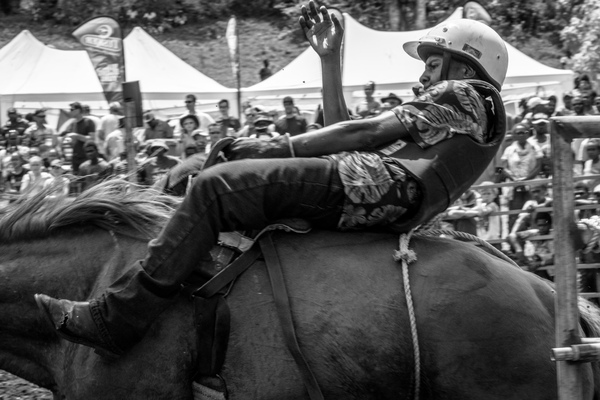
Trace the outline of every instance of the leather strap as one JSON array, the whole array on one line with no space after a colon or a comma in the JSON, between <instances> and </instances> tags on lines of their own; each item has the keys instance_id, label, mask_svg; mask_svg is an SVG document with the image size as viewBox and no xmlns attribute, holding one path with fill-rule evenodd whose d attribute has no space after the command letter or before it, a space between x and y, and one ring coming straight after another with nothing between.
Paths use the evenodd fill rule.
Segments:
<instances>
[{"instance_id":1,"label":"leather strap","mask_svg":"<svg viewBox=\"0 0 600 400\"><path fill-rule=\"evenodd\" d=\"M301 351L296 337L290 305L289 299L278 255L274 246L272 239L272 232L263 235L259 240L260 247L264 256L271 283L276 308L282 327L284 339L288 348L297 364L304 384L311 400L323 400L324 398L317 381Z\"/></svg>"},{"instance_id":2,"label":"leather strap","mask_svg":"<svg viewBox=\"0 0 600 400\"><path fill-rule=\"evenodd\" d=\"M218 273L195 292L194 295L205 298L209 298L219 292L223 287L231 282L251 265L252 265L261 254L261 252L258 246L253 246L239 257L233 262Z\"/></svg>"}]
</instances>

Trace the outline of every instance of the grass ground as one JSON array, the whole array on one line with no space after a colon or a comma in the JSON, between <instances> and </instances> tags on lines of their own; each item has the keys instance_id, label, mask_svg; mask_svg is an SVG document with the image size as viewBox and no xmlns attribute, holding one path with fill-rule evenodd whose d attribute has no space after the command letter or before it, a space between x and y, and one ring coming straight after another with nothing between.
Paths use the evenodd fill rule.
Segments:
<instances>
[{"instance_id":1,"label":"grass ground","mask_svg":"<svg viewBox=\"0 0 600 400\"><path fill-rule=\"evenodd\" d=\"M277 19L238 19L241 78L240 87L251 86L259 81L258 71L262 68L264 59L268 59L274 72L288 64L306 48L306 43L301 41L301 33L296 21ZM206 75L227 87L236 88L236 80L232 72L225 33L228 21L225 19L208 23L183 26L153 37L183 60ZM0 16L0 48L25 29L29 30L39 41L63 50L82 49L81 45L71 36L72 28L44 23L35 23L27 16ZM126 36L133 27L127 27L123 29Z\"/></svg>"}]
</instances>

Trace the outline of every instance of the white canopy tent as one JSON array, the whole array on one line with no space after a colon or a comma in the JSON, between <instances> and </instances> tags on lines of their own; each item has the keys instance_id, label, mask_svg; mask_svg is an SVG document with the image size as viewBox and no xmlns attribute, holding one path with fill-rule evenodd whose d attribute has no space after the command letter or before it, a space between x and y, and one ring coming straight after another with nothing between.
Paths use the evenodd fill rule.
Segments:
<instances>
[{"instance_id":1,"label":"white canopy tent","mask_svg":"<svg viewBox=\"0 0 600 400\"><path fill-rule=\"evenodd\" d=\"M15 107L23 112L42 107L53 109L67 109L70 102L77 101L88 104L96 114L106 113L108 108L102 89L87 53L82 50L57 50L40 42L26 29L0 50L0 119L5 120L7 107ZM163 110L165 114L181 114L185 95L194 93L198 99L198 109L217 113L217 101L223 98L229 99L233 113L237 111L236 90L227 88L190 66L138 27L133 30L124 40L126 75L128 81L139 81L142 93L144 109Z\"/></svg>"},{"instance_id":2,"label":"white canopy tent","mask_svg":"<svg viewBox=\"0 0 600 400\"><path fill-rule=\"evenodd\" d=\"M376 82L376 98L393 92L407 100L413 97L412 90L423 70L423 63L408 56L401 47L403 43L417 40L427 33L430 29L401 32L391 32L377 31L364 26L344 12L343 16L345 35L343 49L343 72L342 81L347 104L351 106L358 102L364 95L362 90L365 83L371 80ZM304 105L313 107L321 101L321 70L319 58L310 47L280 71L264 81L250 87L242 89L244 97L262 104L271 104L280 107L282 98L287 95L293 96L300 107ZM523 97L539 94L547 95L554 94L559 98L562 93L571 89L573 76L572 71L551 68L535 61L507 43L509 55L509 68L502 92L504 102L517 101ZM462 18L462 7L456 10L446 21Z\"/></svg>"}]
</instances>

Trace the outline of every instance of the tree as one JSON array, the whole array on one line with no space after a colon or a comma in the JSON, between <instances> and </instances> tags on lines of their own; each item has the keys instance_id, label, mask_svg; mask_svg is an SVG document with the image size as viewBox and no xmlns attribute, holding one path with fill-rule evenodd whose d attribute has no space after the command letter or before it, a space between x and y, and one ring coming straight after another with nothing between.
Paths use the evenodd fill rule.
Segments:
<instances>
[{"instance_id":1,"label":"tree","mask_svg":"<svg viewBox=\"0 0 600 400\"><path fill-rule=\"evenodd\" d=\"M573 15L568 26L561 31L561 38L563 39L564 47L572 53L573 68L577 71L586 72L590 72L594 74L600 70L600 3L596 0L585 0L582 4L573 8Z\"/></svg>"}]
</instances>

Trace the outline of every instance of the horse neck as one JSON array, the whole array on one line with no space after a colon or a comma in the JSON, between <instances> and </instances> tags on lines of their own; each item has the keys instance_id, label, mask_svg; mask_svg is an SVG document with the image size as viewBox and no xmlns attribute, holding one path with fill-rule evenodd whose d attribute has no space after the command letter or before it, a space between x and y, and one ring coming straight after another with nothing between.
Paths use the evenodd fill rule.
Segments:
<instances>
[{"instance_id":1,"label":"horse neck","mask_svg":"<svg viewBox=\"0 0 600 400\"><path fill-rule=\"evenodd\" d=\"M97 229L87 229L59 235L53 238L9 244L0 247L0 368L8 371L44 387L52 388L61 372L62 361L65 353L65 342L59 339L41 315L34 300L34 293L43 293L54 297L78 300L85 300L93 296L99 289L111 283L134 257L143 254L145 243Z\"/></svg>"}]
</instances>

